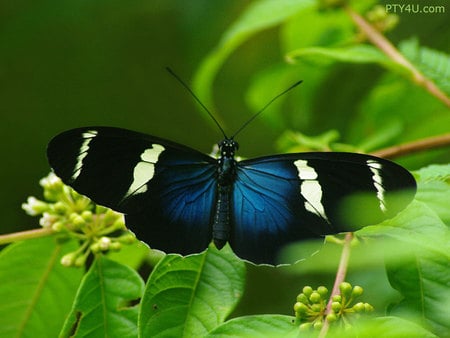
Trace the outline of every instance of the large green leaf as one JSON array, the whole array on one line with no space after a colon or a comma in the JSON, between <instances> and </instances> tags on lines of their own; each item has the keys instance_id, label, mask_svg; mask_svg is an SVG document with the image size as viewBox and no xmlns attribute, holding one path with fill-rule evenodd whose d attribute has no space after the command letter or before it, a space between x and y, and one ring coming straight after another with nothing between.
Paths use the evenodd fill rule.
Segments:
<instances>
[{"instance_id":1,"label":"large green leaf","mask_svg":"<svg viewBox=\"0 0 450 338\"><path fill-rule=\"evenodd\" d=\"M61 333L60 337L122 337L137 337L137 326L138 308L129 304L141 297L144 289L144 283L137 273L129 267L113 261L103 256L98 256L85 276L81 284L71 312Z\"/></svg>"},{"instance_id":2,"label":"large green leaf","mask_svg":"<svg viewBox=\"0 0 450 338\"><path fill-rule=\"evenodd\" d=\"M29 240L13 244L4 249L0 255L0 336L21 338L28 337L39 338L56 337L60 330L69 311L83 273L81 269L63 267L60 263L61 256L77 247L75 242L68 242L63 245L57 244L55 237Z\"/></svg>"},{"instance_id":3,"label":"large green leaf","mask_svg":"<svg viewBox=\"0 0 450 338\"><path fill-rule=\"evenodd\" d=\"M201 337L224 321L226 317L235 306L243 293L245 266L243 262L236 258L227 245L220 252L211 246L205 253L183 257L176 255L168 255L162 259L150 276L141 305L141 312L139 317L140 337Z\"/></svg>"},{"instance_id":4,"label":"large green leaf","mask_svg":"<svg viewBox=\"0 0 450 338\"><path fill-rule=\"evenodd\" d=\"M416 321L442 337L448 336L450 328L448 321L448 311L450 308L450 296L448 292L448 286L450 285L449 266L449 258L442 255L434 255L431 253L418 254L412 251L408 259L397 265L387 265L388 277L392 287L401 293L404 298L399 303L392 307L390 313L402 317L410 318Z\"/></svg>"},{"instance_id":5,"label":"large green leaf","mask_svg":"<svg viewBox=\"0 0 450 338\"><path fill-rule=\"evenodd\" d=\"M252 316L245 316L232 319L221 325L207 335L206 338L221 337L239 337L243 338L246 337L250 338L281 337L297 337L299 333L299 324L296 322L295 317L283 315L256 315Z\"/></svg>"},{"instance_id":6,"label":"large green leaf","mask_svg":"<svg viewBox=\"0 0 450 338\"><path fill-rule=\"evenodd\" d=\"M315 1L311 0L305 0L301 1L295 0L261 0L251 4L246 10L229 28L223 35L217 46L202 62L195 76L193 83L194 90L199 96L207 107L213 107L212 96L212 85L215 77L218 71L226 59L237 47L254 34L262 30L278 24L302 10L309 8L315 5Z\"/></svg>"},{"instance_id":7,"label":"large green leaf","mask_svg":"<svg viewBox=\"0 0 450 338\"><path fill-rule=\"evenodd\" d=\"M448 272L450 257L450 232L448 228L433 210L423 203L414 201L406 210L393 219L385 222L379 226L367 227L357 232L363 236L383 236L398 241L398 250L392 249L384 253L388 256L401 255L403 259L399 262L391 262L387 265L389 280L393 288L401 293L403 299L397 306L393 307L393 313L405 317L414 319L437 334L449 331L447 314L450 307L450 298L448 292L448 285L450 285L450 276Z\"/></svg>"}]
</instances>

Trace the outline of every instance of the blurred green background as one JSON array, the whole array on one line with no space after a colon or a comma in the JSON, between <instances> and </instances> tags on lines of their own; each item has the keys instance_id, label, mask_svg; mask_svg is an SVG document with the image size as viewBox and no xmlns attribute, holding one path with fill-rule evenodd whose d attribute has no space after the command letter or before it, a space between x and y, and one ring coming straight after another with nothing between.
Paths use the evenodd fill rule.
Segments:
<instances>
[{"instance_id":1,"label":"blurred green background","mask_svg":"<svg viewBox=\"0 0 450 338\"><path fill-rule=\"evenodd\" d=\"M0 199L3 220L0 226L0 234L36 227L38 221L24 214L20 207L29 195L42 196L38 181L50 171L45 152L47 143L55 135L64 130L81 126L96 125L117 126L140 131L169 139L209 153L223 135L186 92L164 69L167 65L190 84L204 58L217 46L224 33L255 0L166 0L12 1L2 0L0 4L0 126L2 163L0 167L1 188ZM378 131L390 136L375 144L381 147L447 132L450 128L448 109L422 89L374 64L303 64L285 65L284 54L295 47L290 41L301 40L313 45L321 43L319 37L314 37L315 20L302 14L282 26L271 27L256 33L232 53L219 71L212 88L214 104L206 100L228 134L232 134L258 109L280 91L269 79L271 74L288 69L287 84L303 78L304 83L285 97L283 104L276 104L239 134L240 156L249 157L270 154L280 150L276 142L287 128L312 136L334 129L339 131L342 142L363 145L367 136L376 141ZM446 6L446 13L430 15L399 14L400 24L387 36L395 44L415 37L425 47L449 53L450 7ZM279 311L286 314L285 302L282 310L272 306L280 301L278 293L274 292L261 301L268 284L276 283L281 291L285 286L296 287L298 276L284 276L282 280L272 269L265 277L265 284L252 284L266 270L250 267L249 282L252 286L245 295L245 302L252 304L259 313ZM412 156L399 160L411 170L430 163L448 163L450 156L446 149L428 154ZM341 19L332 13L319 13L330 26L326 39L333 39L334 24ZM356 273L362 282L371 268L383 273L382 263ZM314 267L309 267L312 278L323 279ZM368 8L377 1L360 1ZM338 249L324 254L340 255ZM444 0L434 4L447 5ZM346 24L352 33L355 28Z\"/></svg>"},{"instance_id":2,"label":"blurred green background","mask_svg":"<svg viewBox=\"0 0 450 338\"><path fill-rule=\"evenodd\" d=\"M175 1L171 0L127 1L30 1L0 1L0 75L2 80L0 86L1 142L2 164L0 168L0 176L3 182L0 198L3 217L0 232L5 233L35 226L37 221L24 214L19 206L30 195L41 196L38 180L50 171L45 152L47 143L58 132L79 126L96 125L110 125L138 130L175 140L207 152L222 135L200 115L192 99L164 69L169 65L188 83L202 57L213 47L221 33L245 5L246 1ZM230 100L242 101L240 95L230 95ZM225 106L223 112L230 108Z\"/></svg>"}]
</instances>

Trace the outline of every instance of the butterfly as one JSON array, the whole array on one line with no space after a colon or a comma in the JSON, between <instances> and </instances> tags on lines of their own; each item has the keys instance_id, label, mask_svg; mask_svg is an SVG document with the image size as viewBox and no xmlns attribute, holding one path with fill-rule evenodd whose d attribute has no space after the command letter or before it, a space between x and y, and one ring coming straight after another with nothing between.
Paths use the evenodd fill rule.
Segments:
<instances>
[{"instance_id":1,"label":"butterfly","mask_svg":"<svg viewBox=\"0 0 450 338\"><path fill-rule=\"evenodd\" d=\"M239 161L235 157L238 145L234 138L265 107L231 137L227 137L221 128L224 138L219 144L219 157L215 158L183 145L162 138L124 129L111 127L86 127L68 130L54 137L48 144L47 157L54 172L68 185L99 204L125 214L125 223L137 236L151 247L169 253L189 254L203 252L212 241L219 250L228 242L238 257L257 264L276 264L279 251L289 243L353 230L363 225L374 224L391 217L407 206L414 197L416 186L413 176L404 168L387 160L364 154L333 152L317 152L274 155ZM356 193L364 195L363 203L347 204ZM354 213L364 215L354 220L347 216ZM398 191L406 191L400 200L395 196Z\"/></svg>"}]
</instances>

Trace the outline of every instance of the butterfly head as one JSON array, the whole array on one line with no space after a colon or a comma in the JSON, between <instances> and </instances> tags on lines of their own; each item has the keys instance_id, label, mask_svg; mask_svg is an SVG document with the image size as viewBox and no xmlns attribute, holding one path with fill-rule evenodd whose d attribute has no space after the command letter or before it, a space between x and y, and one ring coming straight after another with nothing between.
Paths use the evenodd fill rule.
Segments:
<instances>
[{"instance_id":1,"label":"butterfly head","mask_svg":"<svg viewBox=\"0 0 450 338\"><path fill-rule=\"evenodd\" d=\"M230 138L226 138L223 140L218 144L220 152L220 156L223 158L232 158L235 156L235 152L239 149L239 144L234 140Z\"/></svg>"}]
</instances>

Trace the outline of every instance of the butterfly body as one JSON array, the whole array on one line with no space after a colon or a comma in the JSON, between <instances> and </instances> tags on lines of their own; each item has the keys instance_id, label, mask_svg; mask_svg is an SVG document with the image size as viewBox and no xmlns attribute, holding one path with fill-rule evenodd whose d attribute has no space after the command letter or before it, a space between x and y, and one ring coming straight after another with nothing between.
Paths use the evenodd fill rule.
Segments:
<instances>
[{"instance_id":1,"label":"butterfly body","mask_svg":"<svg viewBox=\"0 0 450 338\"><path fill-rule=\"evenodd\" d=\"M238 256L252 262L274 264L279 250L285 245L295 241L353 230L357 227L378 222L395 215L412 200L416 187L414 179L408 171L395 163L367 155L348 153L304 153L277 155L237 161L235 157L238 146L237 142L228 138L219 143L219 158L214 158L190 148L165 139L119 128L105 127L85 127L62 132L50 141L47 152L50 164L57 175L66 183L95 202L125 214L126 225L153 248L185 255L204 251L212 240L220 250L228 241ZM361 210L370 216L364 224L345 219L341 204L356 193L366 193L368 197ZM409 190L400 203L396 203L390 196L403 189Z\"/></svg>"}]
</instances>

